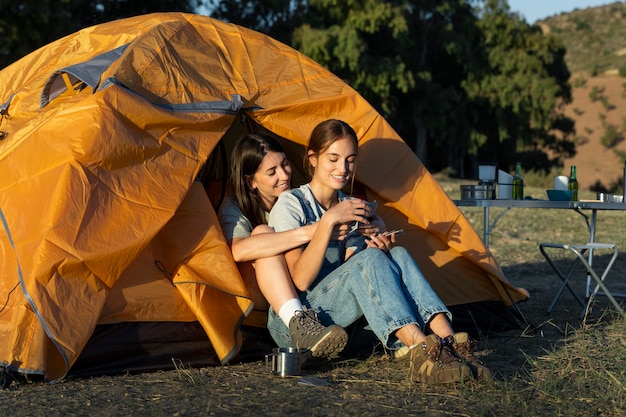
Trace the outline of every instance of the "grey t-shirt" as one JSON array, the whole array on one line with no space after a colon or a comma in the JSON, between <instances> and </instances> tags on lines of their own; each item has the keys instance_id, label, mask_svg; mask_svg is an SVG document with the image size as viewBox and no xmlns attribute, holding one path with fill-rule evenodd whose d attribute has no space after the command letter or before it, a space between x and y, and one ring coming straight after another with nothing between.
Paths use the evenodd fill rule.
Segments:
<instances>
[{"instance_id":1,"label":"grey t-shirt","mask_svg":"<svg viewBox=\"0 0 626 417\"><path fill-rule=\"evenodd\" d=\"M326 210L317 202L309 185L305 184L297 189L284 192L279 197L270 213L268 224L277 232L289 230L319 221ZM365 248L365 237L355 232L344 241L332 240L328 243L325 254L323 264L315 281L311 284L310 289L316 286L318 282L344 262L348 250L355 253ZM339 202L349 197L339 190Z\"/></svg>"},{"instance_id":2,"label":"grey t-shirt","mask_svg":"<svg viewBox=\"0 0 626 417\"><path fill-rule=\"evenodd\" d=\"M298 188L301 193L305 203L310 207L309 213L305 213L303 206L299 198L293 194L295 190L290 190L283 193L279 196L277 201L271 210L268 223L276 232L280 232L296 228L319 221L326 210L317 202L309 185L305 184ZM339 197L345 198L342 192Z\"/></svg>"},{"instance_id":3,"label":"grey t-shirt","mask_svg":"<svg viewBox=\"0 0 626 417\"><path fill-rule=\"evenodd\" d=\"M245 217L235 200L232 198L228 198L224 200L218 214L220 224L227 242L231 241L234 238L245 238L250 236L253 230L253 226L246 216ZM266 213L266 221L268 217L268 213Z\"/></svg>"}]
</instances>

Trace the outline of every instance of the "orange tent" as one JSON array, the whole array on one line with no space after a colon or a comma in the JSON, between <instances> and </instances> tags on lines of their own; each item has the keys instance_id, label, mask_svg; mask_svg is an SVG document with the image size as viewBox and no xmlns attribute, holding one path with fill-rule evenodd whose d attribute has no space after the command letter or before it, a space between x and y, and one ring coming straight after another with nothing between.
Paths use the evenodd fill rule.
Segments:
<instances>
[{"instance_id":1,"label":"orange tent","mask_svg":"<svg viewBox=\"0 0 626 417\"><path fill-rule=\"evenodd\" d=\"M213 192L212 184L220 184L233 140L246 130L264 130L281 137L292 160L298 161L313 125L330 117L343 119L354 127L361 140L357 181L368 199L375 200L389 227L406 229L402 242L410 249L442 298L462 316L466 306L508 306L527 297L525 290L512 287L472 227L409 148L380 115L348 85L302 54L260 33L202 16L177 13L162 13L119 20L84 29L39 49L0 72L0 218L0 301L0 362L6 370L56 380L64 377L79 358L98 326L132 323L198 323L220 363L234 359L242 347L242 324L254 309L222 235L215 213L221 189ZM201 174L213 203L196 179Z\"/></svg>"}]
</instances>

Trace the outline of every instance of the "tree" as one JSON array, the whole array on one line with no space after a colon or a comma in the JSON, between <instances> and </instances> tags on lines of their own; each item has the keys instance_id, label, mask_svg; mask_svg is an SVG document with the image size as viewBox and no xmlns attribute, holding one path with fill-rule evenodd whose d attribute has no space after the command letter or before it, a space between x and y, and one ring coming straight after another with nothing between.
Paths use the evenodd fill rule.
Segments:
<instances>
[{"instance_id":1,"label":"tree","mask_svg":"<svg viewBox=\"0 0 626 417\"><path fill-rule=\"evenodd\" d=\"M383 114L429 167L434 170L451 167L462 176L471 174L477 160L495 161L504 166L511 166L521 152L534 157L523 162L528 166L537 161L542 168L559 161L550 160L539 148L545 146L557 152L571 152L573 148L566 139L573 131L573 122L562 115L562 105L571 101L571 91L567 81L570 76L564 61L564 49L561 43L509 13L506 1L488 0L484 9L473 9L471 3L463 0L408 0L402 1L310 0L310 9L303 24L294 34L294 46L341 77L356 89ZM563 132L560 137L553 134L555 130Z\"/></svg>"},{"instance_id":2,"label":"tree","mask_svg":"<svg viewBox=\"0 0 626 417\"><path fill-rule=\"evenodd\" d=\"M302 22L303 17L308 11L308 2L304 0L267 0L263 1L253 0L225 1L219 0L207 0L206 2L211 16L218 19L229 22L266 34L286 44L291 45L293 32Z\"/></svg>"},{"instance_id":3,"label":"tree","mask_svg":"<svg viewBox=\"0 0 626 417\"><path fill-rule=\"evenodd\" d=\"M471 103L471 116L475 121L471 135L471 143L483 145L475 150L480 159L504 161L512 166L513 158L522 161L527 168L541 169L548 172L553 165L561 166L562 157L574 155L574 121L563 114L564 106L572 101L569 71L565 62L565 48L559 38L543 34L538 26L530 26L525 22L509 12L507 3L502 0L487 0L477 25L483 33L484 47L487 53L487 64L462 83ZM552 160L545 150L549 150L555 156Z\"/></svg>"},{"instance_id":4,"label":"tree","mask_svg":"<svg viewBox=\"0 0 626 417\"><path fill-rule=\"evenodd\" d=\"M126 17L155 12L172 11L190 12L195 11L202 0L155 0L147 2L123 0L0 0L0 68L7 66L13 62L40 47L55 40L84 28L100 23Z\"/></svg>"}]
</instances>

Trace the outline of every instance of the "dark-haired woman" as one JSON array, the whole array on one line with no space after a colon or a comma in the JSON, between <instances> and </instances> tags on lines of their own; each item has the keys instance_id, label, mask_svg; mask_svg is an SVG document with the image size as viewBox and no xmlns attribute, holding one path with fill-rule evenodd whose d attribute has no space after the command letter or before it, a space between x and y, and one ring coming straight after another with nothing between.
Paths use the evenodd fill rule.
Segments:
<instances>
[{"instance_id":1,"label":"dark-haired woman","mask_svg":"<svg viewBox=\"0 0 626 417\"><path fill-rule=\"evenodd\" d=\"M276 314L288 330L290 345L311 350L313 356L334 357L343 350L347 342L347 335L344 329L337 325L323 326L315 311L304 307L297 295L283 256L285 252L308 242L318 227L314 224L276 234L267 225L268 214L280 194L290 189L292 169L286 156L277 140L266 134L247 134L237 142L232 152L230 179L232 195L223 203L219 213L220 223L235 260L257 309L270 308L270 314Z\"/></svg>"}]
</instances>

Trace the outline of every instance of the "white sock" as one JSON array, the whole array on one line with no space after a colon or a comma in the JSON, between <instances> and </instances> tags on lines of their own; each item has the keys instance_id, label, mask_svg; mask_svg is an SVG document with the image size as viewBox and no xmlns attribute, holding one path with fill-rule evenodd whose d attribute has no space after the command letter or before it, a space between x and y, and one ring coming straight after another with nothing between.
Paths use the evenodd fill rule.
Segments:
<instances>
[{"instance_id":1,"label":"white sock","mask_svg":"<svg viewBox=\"0 0 626 417\"><path fill-rule=\"evenodd\" d=\"M280 308L278 314L282 321L288 326L291 319L295 314L296 311L303 311L303 307L301 302L298 298L294 298L285 302Z\"/></svg>"}]
</instances>

